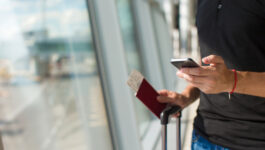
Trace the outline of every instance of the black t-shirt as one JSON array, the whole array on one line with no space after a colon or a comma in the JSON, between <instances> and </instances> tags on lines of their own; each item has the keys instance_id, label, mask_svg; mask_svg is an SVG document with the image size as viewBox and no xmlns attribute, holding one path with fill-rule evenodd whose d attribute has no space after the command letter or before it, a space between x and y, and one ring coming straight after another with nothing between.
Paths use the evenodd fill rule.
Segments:
<instances>
[{"instance_id":1,"label":"black t-shirt","mask_svg":"<svg viewBox=\"0 0 265 150\"><path fill-rule=\"evenodd\" d=\"M198 8L196 24L197 24L201 51L201 56L204 57L213 54L223 57L228 68L242 71L265 72L265 0L198 0ZM265 98L235 93L231 95L231 100L228 99L228 93L212 94L206 94L201 92L200 103L194 123L194 127L199 134L216 144L232 149L245 150L265 150Z\"/></svg>"}]
</instances>

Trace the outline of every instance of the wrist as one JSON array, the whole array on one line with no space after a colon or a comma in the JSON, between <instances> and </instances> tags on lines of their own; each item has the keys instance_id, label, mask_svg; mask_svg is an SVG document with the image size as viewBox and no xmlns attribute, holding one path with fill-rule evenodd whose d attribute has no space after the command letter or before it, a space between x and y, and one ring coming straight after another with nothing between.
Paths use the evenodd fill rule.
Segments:
<instances>
[{"instance_id":1,"label":"wrist","mask_svg":"<svg viewBox=\"0 0 265 150\"><path fill-rule=\"evenodd\" d=\"M197 88L192 86L188 86L181 94L182 95L186 98L187 101L194 101L198 98L200 94L200 90Z\"/></svg>"},{"instance_id":2,"label":"wrist","mask_svg":"<svg viewBox=\"0 0 265 150\"><path fill-rule=\"evenodd\" d=\"M232 70L234 74L234 82L233 87L231 91L228 93L230 94L234 93L235 90L237 85L238 79L237 75L237 71L234 69L232 69Z\"/></svg>"},{"instance_id":3,"label":"wrist","mask_svg":"<svg viewBox=\"0 0 265 150\"><path fill-rule=\"evenodd\" d=\"M186 93L180 93L180 97L178 98L182 101L179 103L179 106L183 109L189 105L191 100L190 99Z\"/></svg>"},{"instance_id":4,"label":"wrist","mask_svg":"<svg viewBox=\"0 0 265 150\"><path fill-rule=\"evenodd\" d=\"M248 84L253 83L253 80L251 80L256 78L254 77L252 77L250 72L247 72L237 71L237 79L238 77L237 81L238 79L237 84L237 86L234 92L240 93L244 93L247 92L247 87L249 87L245 85L250 85Z\"/></svg>"},{"instance_id":5,"label":"wrist","mask_svg":"<svg viewBox=\"0 0 265 150\"><path fill-rule=\"evenodd\" d=\"M237 83L237 71L234 69L230 70L229 69L228 80L226 88L227 89L223 92L226 92L232 94L235 90Z\"/></svg>"}]
</instances>

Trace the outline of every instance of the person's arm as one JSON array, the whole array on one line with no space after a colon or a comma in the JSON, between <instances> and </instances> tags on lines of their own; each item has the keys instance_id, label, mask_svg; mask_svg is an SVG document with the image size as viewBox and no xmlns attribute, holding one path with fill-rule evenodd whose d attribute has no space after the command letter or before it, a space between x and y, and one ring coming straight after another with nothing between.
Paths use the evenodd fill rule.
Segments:
<instances>
[{"instance_id":1,"label":"person's arm","mask_svg":"<svg viewBox=\"0 0 265 150\"><path fill-rule=\"evenodd\" d=\"M185 107L192 103L198 99L200 95L200 90L197 88L191 85L188 85L185 89L181 94L182 94L188 98L189 100Z\"/></svg>"},{"instance_id":2,"label":"person's arm","mask_svg":"<svg viewBox=\"0 0 265 150\"><path fill-rule=\"evenodd\" d=\"M198 88L191 86L193 85L188 85L182 93L178 93L173 91L165 90L160 90L158 93L161 95L157 97L157 100L162 103L168 103L173 105L177 105L181 107L182 109L186 107L190 104L194 102L198 98L200 94L200 90Z\"/></svg>"},{"instance_id":3,"label":"person's arm","mask_svg":"<svg viewBox=\"0 0 265 150\"><path fill-rule=\"evenodd\" d=\"M223 59L219 56L211 55L206 57L202 60L205 64L209 64L211 66L203 66L195 68L185 68L178 72L177 75L182 78L183 78L195 87L199 88L203 92L209 94L214 94L224 92L231 92L234 86L235 80L234 72L228 69L225 64ZM265 87L264 89L265 81L265 72L260 73L254 72L247 72L237 71L237 76L238 78L235 90L234 92L242 94L246 94L256 96L265 97Z\"/></svg>"},{"instance_id":4,"label":"person's arm","mask_svg":"<svg viewBox=\"0 0 265 150\"><path fill-rule=\"evenodd\" d=\"M259 72L249 72L237 71L238 81L235 90L236 93L238 93L252 95L261 97L265 97L265 72L257 73Z\"/></svg>"}]
</instances>

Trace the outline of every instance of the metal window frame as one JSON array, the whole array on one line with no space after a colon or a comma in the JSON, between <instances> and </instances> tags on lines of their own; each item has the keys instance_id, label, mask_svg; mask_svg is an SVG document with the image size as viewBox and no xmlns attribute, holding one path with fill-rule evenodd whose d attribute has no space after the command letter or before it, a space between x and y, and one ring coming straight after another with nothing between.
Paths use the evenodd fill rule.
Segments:
<instances>
[{"instance_id":1,"label":"metal window frame","mask_svg":"<svg viewBox=\"0 0 265 150\"><path fill-rule=\"evenodd\" d=\"M113 141L114 149L139 150L142 148L139 133L138 127L136 121L135 110L133 106L132 97L131 93L125 83L128 75L128 71L122 37L120 28L115 0L87 0L91 24L92 32L94 40L102 85L105 98L105 103ZM164 32L164 24L159 25L160 31L155 31L153 19L151 12L151 2L144 0L131 0L133 15L135 23L139 47L145 73L147 78L157 90L164 88L172 88L168 85L171 80L171 76L169 80L165 75L169 74L170 70L165 68L167 59L173 54L169 55L170 51L163 53L159 52L159 49L164 48L170 49L164 44L169 44L164 41L171 38L167 38L163 41L164 45L159 45L158 42L162 38L156 38L157 34ZM153 136L154 137L149 136L142 140L144 146L143 148L154 147L156 144L159 134L157 134L157 137ZM158 126L158 122L156 121L151 124L150 129L153 129ZM165 33L163 37L168 36Z\"/></svg>"},{"instance_id":2,"label":"metal window frame","mask_svg":"<svg viewBox=\"0 0 265 150\"><path fill-rule=\"evenodd\" d=\"M153 5L151 9L156 9L152 11L152 17L155 30L157 47L158 47L158 52L161 60L161 64L163 72L163 76L165 83L165 85L166 89L171 90L176 90L176 83L177 79L175 74L176 70L176 68L172 65L170 63L171 58L173 58L173 37L171 37L170 31L170 27L168 23L166 21L163 11L159 10L161 9L161 5L159 8L159 5Z\"/></svg>"},{"instance_id":3,"label":"metal window frame","mask_svg":"<svg viewBox=\"0 0 265 150\"><path fill-rule=\"evenodd\" d=\"M127 79L128 75L128 71L121 33L119 23L116 5L115 0L87 0L88 8L93 32L93 36L96 48L97 60L99 65L99 69L100 73L105 100L106 107L113 140L114 149L121 150L125 149L128 150L140 150L141 148L139 132L137 126L135 113L131 91L129 89L126 84Z\"/></svg>"},{"instance_id":4,"label":"metal window frame","mask_svg":"<svg viewBox=\"0 0 265 150\"><path fill-rule=\"evenodd\" d=\"M142 56L144 68L146 72L146 76L147 78L157 90L160 89L165 88L165 86L161 67L161 61L159 56L158 47L157 47L154 29L150 7L150 5L149 1L143 0L131 0L133 15L136 27L139 46L141 50L140 52Z\"/></svg>"},{"instance_id":5,"label":"metal window frame","mask_svg":"<svg viewBox=\"0 0 265 150\"><path fill-rule=\"evenodd\" d=\"M173 46L170 42L170 37L167 30L166 33L162 33L168 29L167 23L161 23L157 26L155 26L153 15L151 13L152 5L159 6L160 3L155 3L151 1L145 0L131 0L133 15L135 23L137 34L139 46L141 50L142 59L147 78L154 87L158 90L164 88L170 89L174 89L175 87L171 81L175 81L173 76L169 75L175 72L173 68L168 68L169 64L169 58L173 56L173 47L166 44L170 44ZM143 140L143 148L146 149L155 148L160 137L160 126L159 121L152 121L149 127L149 130ZM159 21L165 22L167 20L161 20L161 18L158 18ZM166 48L165 52L160 51L162 48ZM162 37L157 37L158 35L162 35ZM160 30L156 31L157 27ZM163 40L161 42L158 40Z\"/></svg>"},{"instance_id":6,"label":"metal window frame","mask_svg":"<svg viewBox=\"0 0 265 150\"><path fill-rule=\"evenodd\" d=\"M163 16L163 10L156 14L152 14L152 7L157 7L158 10L161 9L161 1L141 0L131 0L134 18L137 31L138 43L140 44L141 52L140 50L143 60L144 66L146 73L147 77L157 90L164 88L171 90L176 90L176 81L175 73L176 69L170 64L170 60L173 56L173 45L171 37L169 31L169 26L166 22L166 20ZM151 129L147 132L147 136L143 140L144 149L154 149L157 145L159 139L160 134L157 133L160 132L160 127L157 131L157 128L160 126L158 121L153 121L149 127Z\"/></svg>"}]
</instances>

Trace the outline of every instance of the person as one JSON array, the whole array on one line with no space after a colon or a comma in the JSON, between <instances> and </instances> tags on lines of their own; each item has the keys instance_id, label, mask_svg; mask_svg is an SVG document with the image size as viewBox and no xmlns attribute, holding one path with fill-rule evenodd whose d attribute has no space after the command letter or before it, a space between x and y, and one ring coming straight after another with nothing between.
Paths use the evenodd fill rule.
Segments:
<instances>
[{"instance_id":1,"label":"person","mask_svg":"<svg viewBox=\"0 0 265 150\"><path fill-rule=\"evenodd\" d=\"M191 149L197 150L204 149L214 150L215 149L256 150L265 150L265 50L265 0L199 0L196 18L196 23L198 30L200 48L202 60L202 66L195 68L183 68L177 72L177 76L186 80L189 84L182 93L177 93L173 91L163 90L159 91L160 96L156 99L162 103L168 103L181 106L183 109L200 97L200 103L197 110L197 115L194 120L194 128Z\"/></svg>"}]
</instances>

